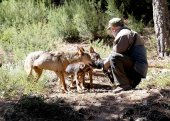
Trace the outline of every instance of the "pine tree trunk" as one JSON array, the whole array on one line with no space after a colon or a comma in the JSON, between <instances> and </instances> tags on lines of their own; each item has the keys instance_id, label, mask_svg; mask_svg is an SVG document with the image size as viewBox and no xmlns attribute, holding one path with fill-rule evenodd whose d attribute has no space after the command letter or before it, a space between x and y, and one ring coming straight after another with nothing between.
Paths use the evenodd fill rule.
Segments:
<instances>
[{"instance_id":1,"label":"pine tree trunk","mask_svg":"<svg viewBox=\"0 0 170 121\"><path fill-rule=\"evenodd\" d=\"M167 0L153 0L152 4L153 6L153 12L154 26L156 35L157 43L157 48L158 56L161 57L167 56L170 53L168 53L170 44L169 40L170 34L169 29L170 31L169 27L170 28L169 26L170 22L169 24L169 19L166 18L170 16L168 14Z\"/></svg>"}]
</instances>

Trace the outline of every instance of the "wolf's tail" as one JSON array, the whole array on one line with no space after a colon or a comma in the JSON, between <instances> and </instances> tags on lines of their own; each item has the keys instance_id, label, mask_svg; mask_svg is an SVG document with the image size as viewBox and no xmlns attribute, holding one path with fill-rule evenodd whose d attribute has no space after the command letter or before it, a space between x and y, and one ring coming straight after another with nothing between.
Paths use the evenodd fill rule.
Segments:
<instances>
[{"instance_id":1,"label":"wolf's tail","mask_svg":"<svg viewBox=\"0 0 170 121\"><path fill-rule=\"evenodd\" d=\"M39 56L45 52L47 51L34 51L36 52L32 52L26 57L24 65L24 70L26 71L27 75L28 76L32 75L33 65L34 61L39 58Z\"/></svg>"},{"instance_id":2,"label":"wolf's tail","mask_svg":"<svg viewBox=\"0 0 170 121\"><path fill-rule=\"evenodd\" d=\"M28 56L25 61L24 66L24 70L26 71L27 75L28 76L32 74L32 68L34 60L30 57Z\"/></svg>"}]
</instances>

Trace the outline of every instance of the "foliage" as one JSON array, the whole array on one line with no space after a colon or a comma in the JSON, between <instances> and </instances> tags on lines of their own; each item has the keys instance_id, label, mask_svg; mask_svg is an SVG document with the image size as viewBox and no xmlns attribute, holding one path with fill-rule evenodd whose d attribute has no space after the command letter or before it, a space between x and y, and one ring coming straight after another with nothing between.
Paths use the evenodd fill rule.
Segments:
<instances>
[{"instance_id":1,"label":"foliage","mask_svg":"<svg viewBox=\"0 0 170 121\"><path fill-rule=\"evenodd\" d=\"M59 7L53 10L51 10L48 16L49 22L49 26L53 29L52 33L53 35L58 37L59 38L66 40L73 39L77 39L79 38L79 34L76 27L75 26L73 22L73 18L74 12L73 8L70 7L68 3L65 4L61 7Z\"/></svg>"},{"instance_id":2,"label":"foliage","mask_svg":"<svg viewBox=\"0 0 170 121\"><path fill-rule=\"evenodd\" d=\"M76 2L76 9L74 17L74 21L75 25L78 30L81 37L87 39L92 39L99 36L102 36L103 32L104 29L105 31L105 25L107 20L105 18L105 13L102 13L100 10L101 4L100 2L96 3L93 1L87 1L85 0L77 2L78 1L74 0L69 4L72 6L74 6Z\"/></svg>"},{"instance_id":3,"label":"foliage","mask_svg":"<svg viewBox=\"0 0 170 121\"><path fill-rule=\"evenodd\" d=\"M148 89L153 88L163 89L170 86L170 71L165 69L165 70L160 71L155 69L153 70L154 69L149 69L148 75L147 78L142 81L142 84L140 84L140 87L145 88L150 88Z\"/></svg>"},{"instance_id":4,"label":"foliage","mask_svg":"<svg viewBox=\"0 0 170 121\"><path fill-rule=\"evenodd\" d=\"M122 5L121 2L116 0L107 0L108 4L108 7L106 12L107 12L109 19L113 17L118 17L122 18L126 20L127 18L127 17L125 17L123 12L121 11L124 11L125 7L123 3ZM138 32L141 32L143 30L144 26L145 25L141 22L143 21L136 20L135 17L129 14L127 14L128 18L128 22L129 23L126 23L128 26ZM127 0L127 4L126 2L127 6L129 4Z\"/></svg>"},{"instance_id":5,"label":"foliage","mask_svg":"<svg viewBox=\"0 0 170 121\"><path fill-rule=\"evenodd\" d=\"M37 2L36 5L34 0L30 0L26 1L25 0L19 1L13 0L5 1L5 0L0 3L0 10L1 8L0 15L0 26L14 26L12 25L18 26L22 26L22 25L35 23L42 22L46 21L47 10L43 2Z\"/></svg>"},{"instance_id":6,"label":"foliage","mask_svg":"<svg viewBox=\"0 0 170 121\"><path fill-rule=\"evenodd\" d=\"M127 25L132 29L140 33L141 32L143 31L144 25L142 22L143 21L137 21L134 17L129 15L128 21Z\"/></svg>"},{"instance_id":7,"label":"foliage","mask_svg":"<svg viewBox=\"0 0 170 121\"><path fill-rule=\"evenodd\" d=\"M0 69L1 76L0 77L0 97L3 98L12 98L20 96L24 94L38 93L42 93L43 89L43 85L45 85L41 82L37 83L27 82L26 76L24 71L21 63L19 63L15 65L11 64L9 64L3 65Z\"/></svg>"},{"instance_id":8,"label":"foliage","mask_svg":"<svg viewBox=\"0 0 170 121\"><path fill-rule=\"evenodd\" d=\"M72 39L75 41L79 41L79 37L80 38L84 40L87 39L91 39L96 37L97 36L102 36L103 31L104 31L106 19L105 21L105 14L100 11L99 3L97 4L93 2L95 1L91 1L81 0L83 1L71 0L73 1L68 1L62 6L58 7L55 11L51 11L48 18L49 18L49 23L54 29L54 31L58 37L59 37L66 40Z\"/></svg>"},{"instance_id":9,"label":"foliage","mask_svg":"<svg viewBox=\"0 0 170 121\"><path fill-rule=\"evenodd\" d=\"M35 24L27 25L23 26L22 30L17 30L16 28L18 27L13 26L8 28L3 31L0 37L1 42L0 40L1 45L4 49L5 51L9 53L9 52L14 56L13 61L17 61L23 58L28 52L38 50L49 50L53 48L52 42L53 44L54 39L51 34L50 31L51 33L50 27L49 29L48 25L44 25L41 23L37 23L39 24Z\"/></svg>"},{"instance_id":10,"label":"foliage","mask_svg":"<svg viewBox=\"0 0 170 121\"><path fill-rule=\"evenodd\" d=\"M148 54L147 54L149 59L150 59L157 55L156 41L156 38L154 36L150 36L149 40L146 42L144 43L146 43L145 46L146 44Z\"/></svg>"},{"instance_id":11,"label":"foliage","mask_svg":"<svg viewBox=\"0 0 170 121\"><path fill-rule=\"evenodd\" d=\"M103 58L109 57L107 56L111 53L112 49L112 48L104 44L103 41L102 41L98 39L97 41L91 43L91 46L95 48L96 52L99 52L102 59Z\"/></svg>"},{"instance_id":12,"label":"foliage","mask_svg":"<svg viewBox=\"0 0 170 121\"><path fill-rule=\"evenodd\" d=\"M108 5L107 10L108 11L106 11L109 17L118 17L122 18L122 14L123 15L118 9L116 5L116 0L107 0Z\"/></svg>"},{"instance_id":13,"label":"foliage","mask_svg":"<svg viewBox=\"0 0 170 121\"><path fill-rule=\"evenodd\" d=\"M152 22L153 17L152 16L152 0L113 0L115 4L116 9L119 10L119 14L120 12L125 19L128 18L130 17L128 16L133 16L134 19L140 22L141 20L146 26L151 20ZM152 25L153 27L153 24Z\"/></svg>"}]
</instances>

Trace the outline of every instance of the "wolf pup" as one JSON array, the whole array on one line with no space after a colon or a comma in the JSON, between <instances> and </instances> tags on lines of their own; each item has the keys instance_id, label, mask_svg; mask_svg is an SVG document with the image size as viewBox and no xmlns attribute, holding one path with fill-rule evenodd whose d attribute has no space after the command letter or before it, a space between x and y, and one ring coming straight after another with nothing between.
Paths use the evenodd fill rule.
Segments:
<instances>
[{"instance_id":1,"label":"wolf pup","mask_svg":"<svg viewBox=\"0 0 170 121\"><path fill-rule=\"evenodd\" d=\"M80 91L81 89L85 89L85 85L84 87L85 81L85 73L88 73L89 74L90 82L90 88L92 88L93 81L92 77L93 69L92 67L83 63L78 62L80 63L69 64L66 69L66 73L72 76L71 84L73 85L73 84L74 79L76 81L77 91ZM90 51L89 53L91 57L93 62L100 60L101 60L100 55L95 51L94 51L93 47L90 47ZM82 51L85 51L84 48L81 48Z\"/></svg>"}]
</instances>

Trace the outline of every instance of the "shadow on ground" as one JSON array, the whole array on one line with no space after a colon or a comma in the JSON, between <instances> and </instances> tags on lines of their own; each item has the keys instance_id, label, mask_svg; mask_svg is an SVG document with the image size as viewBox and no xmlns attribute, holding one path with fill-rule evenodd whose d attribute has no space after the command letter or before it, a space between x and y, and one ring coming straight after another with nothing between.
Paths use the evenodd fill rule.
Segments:
<instances>
[{"instance_id":1,"label":"shadow on ground","mask_svg":"<svg viewBox=\"0 0 170 121\"><path fill-rule=\"evenodd\" d=\"M161 92L151 92L149 96L141 101L142 103L127 105L125 103L125 107L127 107L122 110L122 118L128 119L133 121L134 119L138 119L140 121L166 121L170 120L170 90L168 89L163 89L159 91Z\"/></svg>"},{"instance_id":2,"label":"shadow on ground","mask_svg":"<svg viewBox=\"0 0 170 121\"><path fill-rule=\"evenodd\" d=\"M166 121L170 120L170 89L165 89L158 92L149 93L151 94L147 97L137 101L131 100L131 99L127 93L127 92L115 95L109 95L102 98L98 103L100 102L100 105L94 105L92 103L88 104L88 102L84 107L79 106L80 108L76 110L75 107L78 106L71 103L65 102L62 98L44 99L43 97L37 96L31 96L25 95L20 98L17 102L8 104L1 112L4 119L4 121ZM4 103L4 105L7 105L7 104ZM90 101L94 101L93 99Z\"/></svg>"},{"instance_id":3,"label":"shadow on ground","mask_svg":"<svg viewBox=\"0 0 170 121\"><path fill-rule=\"evenodd\" d=\"M29 96L25 95L24 97L23 95L17 103L10 104L10 106L8 105L4 111L4 117L5 121L83 121L84 119L83 115L80 113L76 111L68 104L64 102L64 100L58 98L54 101L46 102L45 101L42 97L33 96Z\"/></svg>"}]
</instances>

